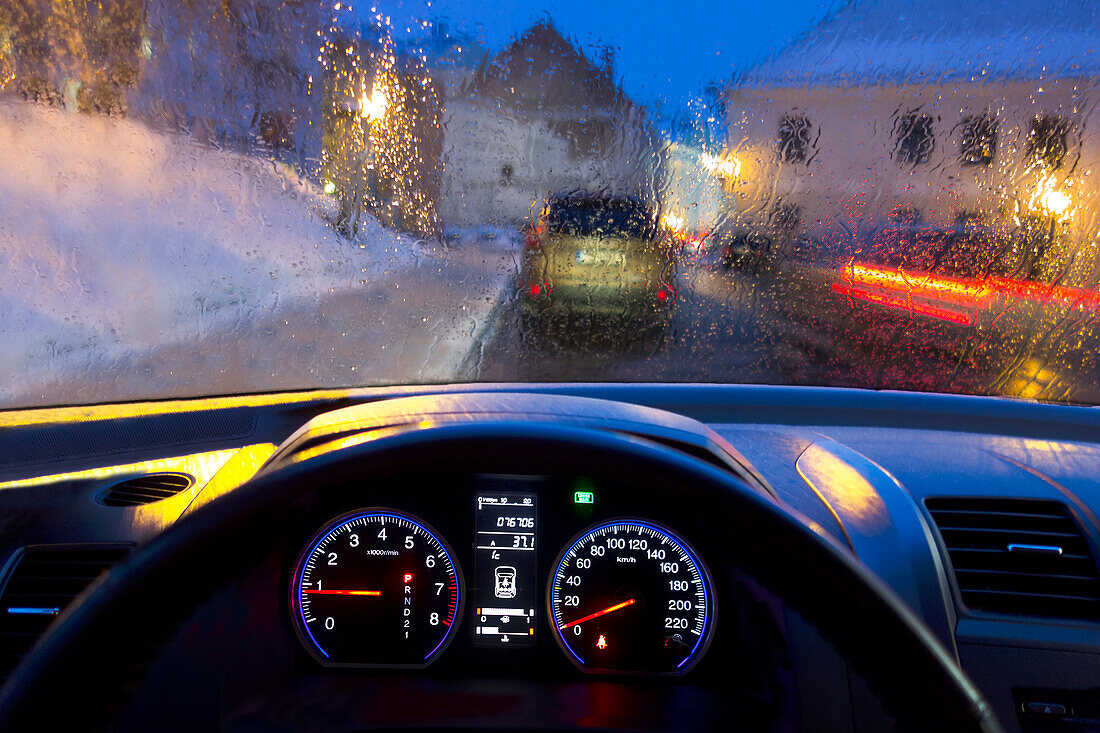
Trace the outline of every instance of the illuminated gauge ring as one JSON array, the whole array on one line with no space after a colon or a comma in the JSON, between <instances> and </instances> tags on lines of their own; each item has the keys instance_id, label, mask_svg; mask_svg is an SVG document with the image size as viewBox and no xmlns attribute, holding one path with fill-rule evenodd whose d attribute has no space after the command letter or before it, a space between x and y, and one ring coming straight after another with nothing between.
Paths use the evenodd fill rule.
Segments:
<instances>
[{"instance_id":1,"label":"illuminated gauge ring","mask_svg":"<svg viewBox=\"0 0 1100 733\"><path fill-rule=\"evenodd\" d=\"M550 621L558 644L580 670L597 673L684 674L701 659L711 640L715 616L710 580L704 564L690 546L669 529L649 520L622 518L596 524L575 537L559 557L548 583L547 600Z\"/></svg>"},{"instance_id":2,"label":"illuminated gauge ring","mask_svg":"<svg viewBox=\"0 0 1100 733\"><path fill-rule=\"evenodd\" d=\"M291 613L300 642L321 665L332 667L420 668L429 665L451 642L462 615L463 578L451 550L433 529L416 517L390 509L361 509L332 519L311 538L295 564L290 590Z\"/></svg>"}]
</instances>

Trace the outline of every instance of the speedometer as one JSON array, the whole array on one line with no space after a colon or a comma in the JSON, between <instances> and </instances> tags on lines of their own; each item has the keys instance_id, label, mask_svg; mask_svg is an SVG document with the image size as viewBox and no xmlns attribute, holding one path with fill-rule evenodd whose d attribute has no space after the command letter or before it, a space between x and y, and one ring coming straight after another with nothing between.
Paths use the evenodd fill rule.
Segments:
<instances>
[{"instance_id":1,"label":"speedometer","mask_svg":"<svg viewBox=\"0 0 1100 733\"><path fill-rule=\"evenodd\" d=\"M563 551L550 582L548 598L552 624L561 647L579 667L587 671L634 672L674 674L685 672L699 660L707 646L714 623L714 612L709 581L704 565L686 543L669 530L649 521L623 519L601 523L584 532Z\"/></svg>"},{"instance_id":2,"label":"speedometer","mask_svg":"<svg viewBox=\"0 0 1100 733\"><path fill-rule=\"evenodd\" d=\"M325 666L426 666L446 647L460 614L461 577L452 554L433 530L415 517L391 510L361 510L333 519L312 538L300 556L294 572L291 591L292 612L299 637L311 654Z\"/></svg>"}]
</instances>

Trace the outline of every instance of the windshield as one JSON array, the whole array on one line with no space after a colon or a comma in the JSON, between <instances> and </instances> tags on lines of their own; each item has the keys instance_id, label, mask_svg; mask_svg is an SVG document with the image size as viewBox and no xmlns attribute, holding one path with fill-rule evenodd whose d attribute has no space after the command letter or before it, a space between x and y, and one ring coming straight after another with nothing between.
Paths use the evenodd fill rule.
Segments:
<instances>
[{"instance_id":1,"label":"windshield","mask_svg":"<svg viewBox=\"0 0 1100 733\"><path fill-rule=\"evenodd\" d=\"M704 382L821 385L995 395L1095 404L1100 398L1100 136L1097 132L1100 6L1090 0L889 0L690 3L557 0L554 4L429 0L5 0L0 15L0 408L372 385L492 381Z\"/></svg>"}]
</instances>

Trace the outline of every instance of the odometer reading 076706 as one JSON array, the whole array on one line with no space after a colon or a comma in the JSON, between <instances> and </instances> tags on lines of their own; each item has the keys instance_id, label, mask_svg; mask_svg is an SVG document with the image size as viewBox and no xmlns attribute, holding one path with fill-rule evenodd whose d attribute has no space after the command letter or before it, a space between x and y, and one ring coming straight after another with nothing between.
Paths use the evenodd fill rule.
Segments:
<instances>
[{"instance_id":1,"label":"odometer reading 076706","mask_svg":"<svg viewBox=\"0 0 1100 733\"><path fill-rule=\"evenodd\" d=\"M301 641L320 663L332 666L425 666L441 653L451 637L460 611L461 577L449 551L438 536L421 521L409 515L389 510L362 510L335 519L317 533L300 556L294 573L291 597L292 611Z\"/></svg>"},{"instance_id":2,"label":"odometer reading 076706","mask_svg":"<svg viewBox=\"0 0 1100 733\"><path fill-rule=\"evenodd\" d=\"M714 617L710 586L704 566L687 544L667 529L648 521L625 519L602 523L585 532L563 551L550 582L549 607L557 639L569 656L584 670L673 674L685 672L699 659L707 647Z\"/></svg>"}]
</instances>

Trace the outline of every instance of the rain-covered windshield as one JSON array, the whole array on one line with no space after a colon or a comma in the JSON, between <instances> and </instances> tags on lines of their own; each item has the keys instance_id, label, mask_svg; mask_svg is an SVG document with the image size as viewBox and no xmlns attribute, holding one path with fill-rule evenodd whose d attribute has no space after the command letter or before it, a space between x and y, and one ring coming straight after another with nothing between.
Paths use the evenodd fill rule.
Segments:
<instances>
[{"instance_id":1,"label":"rain-covered windshield","mask_svg":"<svg viewBox=\"0 0 1100 733\"><path fill-rule=\"evenodd\" d=\"M485 381L669 381L819 385L996 395L1096 404L1100 399L1100 87L1100 5L1092 0L793 0L787 3L556 0L553 4L455 0L3 0L0 17L0 408L366 385Z\"/></svg>"},{"instance_id":2,"label":"rain-covered windshield","mask_svg":"<svg viewBox=\"0 0 1100 733\"><path fill-rule=\"evenodd\" d=\"M655 223L653 215L639 202L619 199L615 200L596 198L563 197L550 199L545 210L546 233L570 236L597 236L617 234L623 237L638 237L651 236Z\"/></svg>"}]
</instances>

